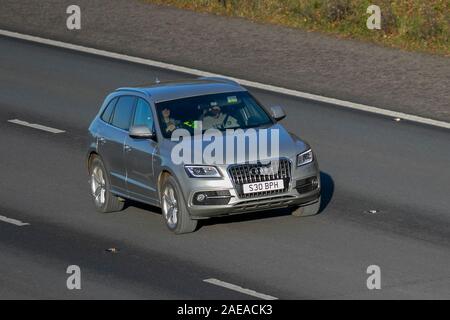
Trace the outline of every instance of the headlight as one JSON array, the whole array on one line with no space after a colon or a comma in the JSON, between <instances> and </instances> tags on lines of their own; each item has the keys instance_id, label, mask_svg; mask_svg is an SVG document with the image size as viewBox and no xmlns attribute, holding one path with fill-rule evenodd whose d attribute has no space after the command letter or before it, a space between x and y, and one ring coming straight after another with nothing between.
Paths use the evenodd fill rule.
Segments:
<instances>
[{"instance_id":1,"label":"headlight","mask_svg":"<svg viewBox=\"0 0 450 320\"><path fill-rule=\"evenodd\" d=\"M217 177L221 177L221 175L215 166L211 166L191 165L187 165L186 164L185 169L188 175L193 178L206 178Z\"/></svg>"},{"instance_id":2,"label":"headlight","mask_svg":"<svg viewBox=\"0 0 450 320\"><path fill-rule=\"evenodd\" d=\"M311 149L308 150L298 155L297 156L297 167L305 165L312 162L313 160L313 153Z\"/></svg>"}]
</instances>

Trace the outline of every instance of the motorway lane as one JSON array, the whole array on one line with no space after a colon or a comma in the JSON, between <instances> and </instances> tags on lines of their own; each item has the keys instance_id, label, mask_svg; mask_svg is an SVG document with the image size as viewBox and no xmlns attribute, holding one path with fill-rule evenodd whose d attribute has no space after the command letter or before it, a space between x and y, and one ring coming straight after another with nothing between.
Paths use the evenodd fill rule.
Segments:
<instances>
[{"instance_id":1,"label":"motorway lane","mask_svg":"<svg viewBox=\"0 0 450 320\"><path fill-rule=\"evenodd\" d=\"M315 217L300 219L292 217L285 211L245 215L207 221L197 233L177 237L170 234L164 226L158 209L132 204L124 212L110 215L96 214L90 202L83 160L86 128L106 93L119 86L149 83L157 76L161 81L188 76L180 74L8 39L0 38L0 130L2 151L0 177L0 214L32 224L21 228L0 223L0 257L2 261L0 297L71 297L210 298L246 298L244 295L203 283L203 278L216 278L284 299L303 298L450 298L450 263L449 171L450 147L449 132L324 105L272 93L256 92L258 98L267 104L285 105L288 116L284 122L289 129L307 139L317 150L326 186L326 198L331 198L323 212ZM66 267L71 264L86 265L86 287L76 294L64 289ZM365 269L372 264L380 265L382 272L382 291L367 291ZM16 118L68 131L57 135L15 125L5 121ZM104 249L110 246L121 248L112 265ZM382 213L375 215L363 214L367 209L378 209ZM37 290L29 290L28 281Z\"/></svg>"},{"instance_id":2,"label":"motorway lane","mask_svg":"<svg viewBox=\"0 0 450 320\"><path fill-rule=\"evenodd\" d=\"M92 209L83 165L85 145L61 135L57 136L27 128L30 132L24 132L22 127L12 125L2 134L2 147L15 157L2 157L1 168L2 184L0 194L1 199L0 214L29 223L29 226L18 227L4 223L0 223L0 255L3 263L0 267L0 297L21 297L20 293L25 292L24 298L40 297L47 298L115 298L186 299L207 299L212 296L224 299L240 298L244 300L248 297L201 282L210 275L218 272L190 261L183 261L162 251L154 251L151 245L142 249L127 241L135 230L122 230L121 234L102 223L105 216L94 215L98 220L92 219ZM69 292L65 286L67 265L80 265L84 276L82 292ZM149 220L144 209L138 211L134 221L143 227L142 234L150 230L145 228L149 222L164 228L159 213ZM123 225L128 219L126 213L109 216L111 221ZM88 226L93 223L105 231L100 233L91 231ZM118 248L120 253L114 254L106 252L107 248ZM17 185L6 181L18 181ZM66 230L67 223L72 227Z\"/></svg>"}]
</instances>

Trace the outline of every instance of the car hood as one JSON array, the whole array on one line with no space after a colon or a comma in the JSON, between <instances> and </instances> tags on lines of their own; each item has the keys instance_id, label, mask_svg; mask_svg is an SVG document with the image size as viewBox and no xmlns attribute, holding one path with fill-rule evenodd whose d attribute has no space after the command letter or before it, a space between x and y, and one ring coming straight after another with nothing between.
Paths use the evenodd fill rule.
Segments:
<instances>
[{"instance_id":1,"label":"car hood","mask_svg":"<svg viewBox=\"0 0 450 320\"><path fill-rule=\"evenodd\" d=\"M200 164L205 162L194 161L194 152L198 156L200 149L202 155L209 154L208 152L213 148L213 142L217 149L221 144L224 157L227 155L227 151L232 152L236 155L238 151L237 141L246 137L252 136L252 142L247 142L245 156L247 161L267 160L271 159L278 158L270 154L270 145L275 142L276 137L278 136L279 157L284 158L295 159L297 154L307 150L309 147L308 143L304 141L295 135L289 132L281 125L277 123L268 127L247 129L240 132L235 132L235 137L234 152L232 148L227 148L226 143L230 138L225 132L221 132L217 139L206 139L200 135L190 136L190 141L192 160L190 163ZM162 152L169 154L180 150L180 141L173 141L168 139L164 139L160 146ZM253 148L256 141L258 151L260 145L268 145L268 152L264 153L264 151L258 152L250 152L252 146ZM227 161L227 165L232 163L243 162L235 158L233 162ZM186 142L183 146L186 148L189 144ZM240 153L241 159L242 160L242 153Z\"/></svg>"}]
</instances>

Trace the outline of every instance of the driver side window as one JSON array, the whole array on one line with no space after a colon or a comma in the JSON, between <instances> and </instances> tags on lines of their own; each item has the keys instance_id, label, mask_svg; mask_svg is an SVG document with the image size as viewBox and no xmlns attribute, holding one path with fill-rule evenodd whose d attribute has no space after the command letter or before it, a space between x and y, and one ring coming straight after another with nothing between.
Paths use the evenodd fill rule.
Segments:
<instances>
[{"instance_id":1,"label":"driver side window","mask_svg":"<svg viewBox=\"0 0 450 320\"><path fill-rule=\"evenodd\" d=\"M143 99L139 98L138 97L133 123L134 126L146 126L150 129L153 130L154 121L152 113L151 108L148 102Z\"/></svg>"}]
</instances>

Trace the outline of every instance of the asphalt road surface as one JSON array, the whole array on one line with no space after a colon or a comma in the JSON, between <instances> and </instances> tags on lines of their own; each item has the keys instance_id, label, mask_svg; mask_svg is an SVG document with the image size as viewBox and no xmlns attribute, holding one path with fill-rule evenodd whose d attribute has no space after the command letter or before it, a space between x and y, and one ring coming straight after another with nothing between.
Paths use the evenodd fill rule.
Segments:
<instances>
[{"instance_id":1,"label":"asphalt road surface","mask_svg":"<svg viewBox=\"0 0 450 320\"><path fill-rule=\"evenodd\" d=\"M151 83L156 77L165 80L190 77L182 74L0 37L0 216L6 217L0 221L0 298L58 298L219 299L252 299L250 295L204 282L205 279L213 278L281 299L322 298L417 299L450 298L450 131L405 122L261 91L253 91L266 105L279 104L284 106L288 116L283 122L292 131L310 142L318 154L324 183L324 208L319 216L297 219L284 210L209 220L195 233L175 237L166 229L159 209L132 203L121 213L103 215L96 213L90 198L85 165L86 130L106 94L119 86ZM67 290L68 265L81 266L82 290ZM381 290L368 290L366 268L377 264L381 269ZM66 131L56 134L8 122L13 118ZM6 221L7 217L29 224L21 226ZM118 248L116 253L107 252L107 248Z\"/></svg>"}]
</instances>

